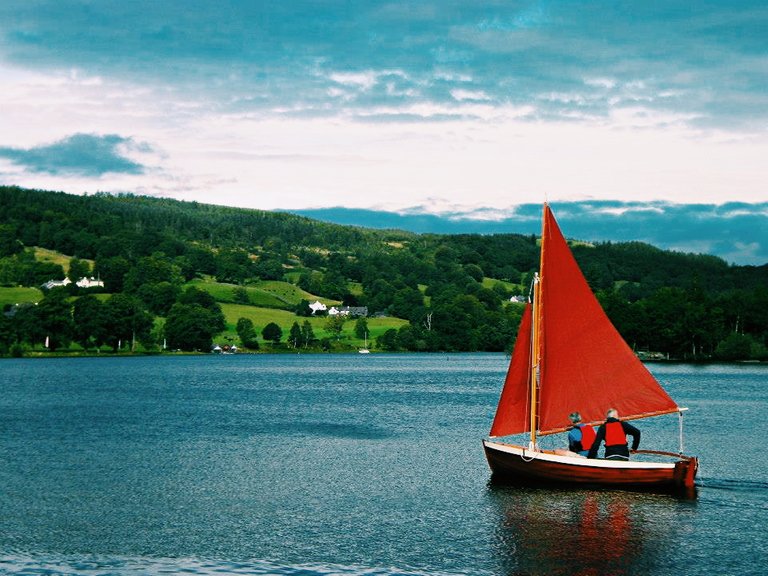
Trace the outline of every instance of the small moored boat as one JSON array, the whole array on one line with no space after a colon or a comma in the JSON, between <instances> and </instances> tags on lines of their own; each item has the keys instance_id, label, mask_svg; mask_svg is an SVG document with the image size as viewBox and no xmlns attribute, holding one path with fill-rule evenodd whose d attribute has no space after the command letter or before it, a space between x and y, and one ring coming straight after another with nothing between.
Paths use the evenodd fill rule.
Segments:
<instances>
[{"instance_id":1,"label":"small moored boat","mask_svg":"<svg viewBox=\"0 0 768 576\"><path fill-rule=\"evenodd\" d=\"M367 332L365 332L364 337L365 338L364 343L364 347L357 351L361 354L369 354L370 352L367 345Z\"/></svg>"}]
</instances>

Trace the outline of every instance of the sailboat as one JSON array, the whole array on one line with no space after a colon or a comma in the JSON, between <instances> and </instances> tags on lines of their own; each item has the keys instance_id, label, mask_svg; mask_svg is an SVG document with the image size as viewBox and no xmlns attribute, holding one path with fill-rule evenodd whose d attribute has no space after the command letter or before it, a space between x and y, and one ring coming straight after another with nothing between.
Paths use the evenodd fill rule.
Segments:
<instances>
[{"instance_id":1,"label":"sailboat","mask_svg":"<svg viewBox=\"0 0 768 576\"><path fill-rule=\"evenodd\" d=\"M367 332L365 332L364 335L364 347L357 351L361 354L369 354L370 352L367 346Z\"/></svg>"},{"instance_id":2,"label":"sailboat","mask_svg":"<svg viewBox=\"0 0 768 576\"><path fill-rule=\"evenodd\" d=\"M529 484L558 484L571 487L602 486L631 489L667 490L694 489L698 458L683 455L682 436L682 408L670 397L622 338L601 307L578 266L549 206L545 203L543 213L540 271L535 275L530 297L524 311L507 374L488 438L483 440L484 451L494 477ZM621 420L632 420L675 413L679 413L680 447L679 453L642 450L634 451L629 461L587 458L565 450L543 449L538 440L543 436L564 432L569 429L568 413L581 412L583 423L595 426L604 422L608 408L617 408ZM528 444L505 442L504 437L524 434Z\"/></svg>"}]
</instances>

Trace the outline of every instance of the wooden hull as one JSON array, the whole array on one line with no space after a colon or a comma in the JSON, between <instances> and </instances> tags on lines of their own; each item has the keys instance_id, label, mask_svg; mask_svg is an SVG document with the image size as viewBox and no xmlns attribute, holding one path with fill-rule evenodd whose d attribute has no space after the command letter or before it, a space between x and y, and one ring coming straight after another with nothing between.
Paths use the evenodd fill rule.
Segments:
<instances>
[{"instance_id":1,"label":"wooden hull","mask_svg":"<svg viewBox=\"0 0 768 576\"><path fill-rule=\"evenodd\" d=\"M521 446L485 440L483 444L487 460L495 478L534 485L553 484L574 487L598 486L628 489L663 491L676 491L693 489L698 463L697 458L662 452L645 452L667 458L668 462L619 461L583 458L556 454L552 451L531 451Z\"/></svg>"}]
</instances>

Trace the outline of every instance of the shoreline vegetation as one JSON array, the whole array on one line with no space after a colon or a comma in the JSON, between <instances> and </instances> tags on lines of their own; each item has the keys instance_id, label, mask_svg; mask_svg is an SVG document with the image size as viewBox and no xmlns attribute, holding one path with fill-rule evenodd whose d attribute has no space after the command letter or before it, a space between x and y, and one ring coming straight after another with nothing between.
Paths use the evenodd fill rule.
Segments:
<instances>
[{"instance_id":1,"label":"shoreline vegetation","mask_svg":"<svg viewBox=\"0 0 768 576\"><path fill-rule=\"evenodd\" d=\"M353 353L364 347L371 352L509 352L513 346L531 282L538 267L539 237L519 234L463 235L422 234L336 225L294 215L128 195L74 195L0 185L0 356L67 356L188 353L237 347L240 353ZM599 243L571 239L571 248L590 285L617 330L644 361L768 361L768 266L734 266L715 256L664 251L641 242Z\"/></svg>"},{"instance_id":2,"label":"shoreline vegetation","mask_svg":"<svg viewBox=\"0 0 768 576\"><path fill-rule=\"evenodd\" d=\"M25 350L19 355L9 354L0 356L0 360L12 358L39 359L66 358L119 358L165 356L172 357L195 356L218 356L299 355L325 355L329 354L340 355L346 354L351 355L359 354L360 348L350 347L325 350L319 348L297 349L282 347L253 350L238 349L234 352L228 352L169 350L138 350L134 351L126 350L119 351L107 350L69 350L61 349L54 351L41 350L37 349ZM710 358L688 359L653 357L645 355L638 355L644 364L699 364L703 365L768 364L768 360L745 359L739 360L725 360ZM509 352L469 351L415 351L399 350L395 351L375 350L370 350L370 354L378 355L397 354L422 354L440 356L447 356L473 354L502 354L509 359Z\"/></svg>"}]
</instances>

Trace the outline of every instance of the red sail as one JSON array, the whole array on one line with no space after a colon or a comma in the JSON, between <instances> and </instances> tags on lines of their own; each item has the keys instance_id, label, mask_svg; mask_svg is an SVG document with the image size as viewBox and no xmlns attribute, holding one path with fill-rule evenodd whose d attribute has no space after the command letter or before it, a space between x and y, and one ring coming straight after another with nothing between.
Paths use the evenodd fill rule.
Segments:
<instances>
[{"instance_id":1,"label":"red sail","mask_svg":"<svg viewBox=\"0 0 768 576\"><path fill-rule=\"evenodd\" d=\"M567 415L578 410L585 422L602 422L608 408L617 408L621 419L630 419L678 411L677 406L624 341L610 321L586 282L549 208L544 206L544 237L542 243L541 298L543 324L541 328L541 367L539 401L539 432L544 433L560 431L569 425Z\"/></svg>"},{"instance_id":2,"label":"red sail","mask_svg":"<svg viewBox=\"0 0 768 576\"><path fill-rule=\"evenodd\" d=\"M491 436L504 436L523 432L530 429L529 392L531 352L531 305L527 304L519 327L512 357L490 433Z\"/></svg>"}]
</instances>

